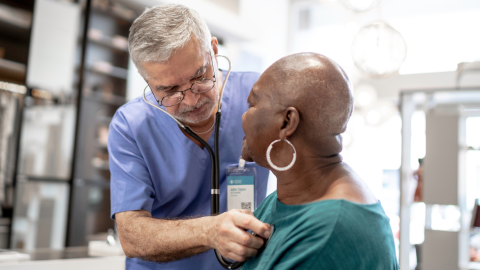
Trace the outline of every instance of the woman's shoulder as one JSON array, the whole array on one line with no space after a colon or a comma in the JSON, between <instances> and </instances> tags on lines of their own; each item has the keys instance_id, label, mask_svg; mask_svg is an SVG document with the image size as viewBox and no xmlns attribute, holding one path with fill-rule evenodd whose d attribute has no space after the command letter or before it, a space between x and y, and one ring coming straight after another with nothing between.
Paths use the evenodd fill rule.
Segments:
<instances>
[{"instance_id":1,"label":"woman's shoulder","mask_svg":"<svg viewBox=\"0 0 480 270\"><path fill-rule=\"evenodd\" d=\"M389 219L386 215L380 202L372 204L361 204L345 200L340 200L336 203L341 205L336 222L322 255L334 261L338 261L341 257L349 267L354 267L361 262L349 257L363 256L364 269L396 269L397 261L396 263L395 246L392 231L390 226ZM344 245L347 241L350 245Z\"/></svg>"},{"instance_id":2,"label":"woman's shoulder","mask_svg":"<svg viewBox=\"0 0 480 270\"><path fill-rule=\"evenodd\" d=\"M323 231L330 238L342 237L347 236L357 239L361 239L368 235L370 236L376 232L381 232L385 236L391 234L389 220L379 202L372 204L361 204L342 199L330 200L318 201L310 204L299 211L295 218L296 222L299 226L297 229L313 232L318 231Z\"/></svg>"},{"instance_id":3,"label":"woman's shoulder","mask_svg":"<svg viewBox=\"0 0 480 270\"><path fill-rule=\"evenodd\" d=\"M392 231L389 223L389 219L386 215L382 207L380 202L372 204L361 204L342 199L340 200L327 200L316 205L317 211L317 215L309 215L315 220L311 222L311 226L317 226L316 223L322 224L330 229L328 236L323 246L322 250L318 250L320 256L338 267L343 264L336 265L335 261L341 261L350 267L354 267L361 261L356 261L356 256L363 256L364 264L370 266L362 269L371 269L375 265L381 265L386 267L380 269L395 269L388 266L396 265L395 248ZM328 211L333 212L328 220L322 219L322 214ZM368 255L365 251L369 250ZM381 261L377 260L382 257ZM323 263L319 263L324 267Z\"/></svg>"},{"instance_id":4,"label":"woman's shoulder","mask_svg":"<svg viewBox=\"0 0 480 270\"><path fill-rule=\"evenodd\" d=\"M373 251L385 252L382 249L394 251L393 236L388 216L386 215L380 202L378 201L373 204L363 204L341 199L343 200L327 200L323 205L319 203L319 213L334 209L337 217L328 221L331 226L331 232L329 238L328 245L330 249L335 250L336 245L346 239L350 242L358 246L362 246ZM317 216L319 221L323 219ZM338 246L340 249L346 247Z\"/></svg>"},{"instance_id":5,"label":"woman's shoulder","mask_svg":"<svg viewBox=\"0 0 480 270\"><path fill-rule=\"evenodd\" d=\"M335 221L335 223L348 221L358 219L380 219L378 220L389 219L386 215L380 202L378 201L375 203L367 204L359 203L352 201L344 199L330 199L328 200L324 200L311 203L311 207L307 210L312 213L310 214L323 222L327 222L326 218L324 217L328 216L336 219L334 220L327 220L330 222Z\"/></svg>"}]
</instances>

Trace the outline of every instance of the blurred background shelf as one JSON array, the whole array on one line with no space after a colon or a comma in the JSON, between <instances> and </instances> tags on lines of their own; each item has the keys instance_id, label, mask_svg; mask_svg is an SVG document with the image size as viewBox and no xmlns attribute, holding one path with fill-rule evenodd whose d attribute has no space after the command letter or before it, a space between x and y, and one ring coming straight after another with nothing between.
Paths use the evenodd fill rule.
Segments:
<instances>
[{"instance_id":1,"label":"blurred background shelf","mask_svg":"<svg viewBox=\"0 0 480 270\"><path fill-rule=\"evenodd\" d=\"M101 149L107 149L108 145L103 143L99 141L96 142L96 147L100 148Z\"/></svg>"},{"instance_id":2,"label":"blurred background shelf","mask_svg":"<svg viewBox=\"0 0 480 270\"><path fill-rule=\"evenodd\" d=\"M105 75L111 76L117 78L126 80L128 76L128 70L124 68L114 66L109 63L105 62L97 62L88 68L88 70L94 72Z\"/></svg>"},{"instance_id":3,"label":"blurred background shelf","mask_svg":"<svg viewBox=\"0 0 480 270\"><path fill-rule=\"evenodd\" d=\"M97 122L101 123L106 124L108 125L112 120L113 118L109 116L100 116L97 118Z\"/></svg>"},{"instance_id":4,"label":"blurred background shelf","mask_svg":"<svg viewBox=\"0 0 480 270\"><path fill-rule=\"evenodd\" d=\"M17 39L29 39L30 29L30 27L26 27L20 26L16 24L13 24L7 21L1 19L1 16L0 19L0 28L2 28L2 34L4 35L13 36ZM0 7L1 9L1 5L0 3Z\"/></svg>"},{"instance_id":5,"label":"blurred background shelf","mask_svg":"<svg viewBox=\"0 0 480 270\"><path fill-rule=\"evenodd\" d=\"M120 106L126 103L126 99L125 97L116 95L103 93L96 91L88 91L90 92L84 91L86 92L83 97L86 99L96 102L104 103L110 105L116 106Z\"/></svg>"},{"instance_id":6,"label":"blurred background shelf","mask_svg":"<svg viewBox=\"0 0 480 270\"><path fill-rule=\"evenodd\" d=\"M117 19L124 23L133 23L134 19L138 16L138 12L126 7L126 6L116 2L107 0L102 0L98 1L94 1L92 8L92 12L110 17L113 19Z\"/></svg>"},{"instance_id":7,"label":"blurred background shelf","mask_svg":"<svg viewBox=\"0 0 480 270\"><path fill-rule=\"evenodd\" d=\"M28 10L23 9L0 3L0 26L5 27L8 25L21 29L30 29L32 22L32 12Z\"/></svg>"},{"instance_id":8,"label":"blurred background shelf","mask_svg":"<svg viewBox=\"0 0 480 270\"><path fill-rule=\"evenodd\" d=\"M97 29L90 29L88 32L88 40L94 43L124 52L128 52L128 42L127 37L116 35L112 37L104 35L101 30Z\"/></svg>"},{"instance_id":9,"label":"blurred background shelf","mask_svg":"<svg viewBox=\"0 0 480 270\"><path fill-rule=\"evenodd\" d=\"M0 81L6 81L24 85L26 78L26 67L29 52L31 28L33 17L33 10L34 0L12 1L14 0L2 0L0 3Z\"/></svg>"},{"instance_id":10,"label":"blurred background shelf","mask_svg":"<svg viewBox=\"0 0 480 270\"><path fill-rule=\"evenodd\" d=\"M26 65L22 63L12 61L5 59L0 58L0 80L6 80L18 82L21 81L25 81L26 71Z\"/></svg>"},{"instance_id":11,"label":"blurred background shelf","mask_svg":"<svg viewBox=\"0 0 480 270\"><path fill-rule=\"evenodd\" d=\"M94 167L98 169L105 170L109 170L109 167L108 160L100 159L102 158L94 157L91 162L93 167Z\"/></svg>"}]
</instances>

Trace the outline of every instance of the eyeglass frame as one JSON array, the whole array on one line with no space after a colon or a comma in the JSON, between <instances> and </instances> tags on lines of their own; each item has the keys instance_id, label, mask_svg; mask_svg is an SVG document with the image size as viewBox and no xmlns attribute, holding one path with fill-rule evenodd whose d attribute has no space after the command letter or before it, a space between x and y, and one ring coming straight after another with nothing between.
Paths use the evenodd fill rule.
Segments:
<instances>
[{"instance_id":1,"label":"eyeglass frame","mask_svg":"<svg viewBox=\"0 0 480 270\"><path fill-rule=\"evenodd\" d=\"M193 94L201 94L206 93L210 91L215 87L216 79L215 70L213 62L213 58L210 51L210 53L212 70L213 74L213 80L204 78L200 80L198 80L192 83L191 87L181 91L174 91L170 93L165 94L160 101L153 92L153 91L148 83L147 84L147 85L150 89L156 101L159 106L170 107L177 105L183 101L185 97L185 92L189 90L191 90ZM194 93L193 91L193 87L197 82L201 82L206 80L210 80L214 82L212 88L204 92L200 93ZM163 101L166 97L172 95L177 93L181 93L183 98L179 99L179 102L173 105L167 106L163 105Z\"/></svg>"}]
</instances>

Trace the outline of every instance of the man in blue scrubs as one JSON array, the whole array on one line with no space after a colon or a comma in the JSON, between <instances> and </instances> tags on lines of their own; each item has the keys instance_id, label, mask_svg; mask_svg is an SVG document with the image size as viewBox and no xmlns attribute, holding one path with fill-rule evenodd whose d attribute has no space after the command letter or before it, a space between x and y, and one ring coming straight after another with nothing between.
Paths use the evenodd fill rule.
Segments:
<instances>
[{"instance_id":1,"label":"man in blue scrubs","mask_svg":"<svg viewBox=\"0 0 480 270\"><path fill-rule=\"evenodd\" d=\"M224 91L219 143L220 154L220 210L223 214L210 217L210 159L207 150L197 141L182 131L172 119L162 112L150 106L141 98L137 98L118 109L110 125L108 148L110 156L111 184L111 216L116 219L121 243L127 258L127 269L222 269L216 259L212 249L216 249L227 258L241 262L254 255L263 244L263 240L248 233L244 229L250 229L266 239L270 234L270 226L259 221L247 210L233 210L226 212L226 166L237 162L241 152L244 134L241 123L241 116L248 109L247 96L260 74L232 72ZM129 41L130 55L138 70L151 88L146 97L153 103L157 103L198 134L213 148L213 132L214 118L221 89L226 73L218 69L216 55L218 51L218 42L210 33L205 23L196 12L180 5L169 4L147 9L133 24L130 30ZM258 202L265 198L268 170L253 164L257 169Z\"/></svg>"}]
</instances>

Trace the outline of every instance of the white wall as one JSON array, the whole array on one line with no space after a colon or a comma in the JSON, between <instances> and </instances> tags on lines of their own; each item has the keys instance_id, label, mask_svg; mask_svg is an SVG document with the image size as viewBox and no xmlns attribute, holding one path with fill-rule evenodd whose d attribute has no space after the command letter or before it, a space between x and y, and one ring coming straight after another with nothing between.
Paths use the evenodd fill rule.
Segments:
<instances>
[{"instance_id":1,"label":"white wall","mask_svg":"<svg viewBox=\"0 0 480 270\"><path fill-rule=\"evenodd\" d=\"M378 97L390 99L397 101L401 90L425 89L440 88L451 88L455 87L456 77L456 72L452 71L447 72L429 73L398 75L381 79L376 79L360 78L357 83L358 85L363 84L369 84L376 88L378 93ZM480 88L480 71L467 73L460 79L460 86L464 87L479 86Z\"/></svg>"},{"instance_id":2,"label":"white wall","mask_svg":"<svg viewBox=\"0 0 480 270\"><path fill-rule=\"evenodd\" d=\"M243 18L252 24L251 30L254 35L254 39L240 45L246 50L256 54L262 59L262 68L258 71L263 71L280 58L287 55L288 30L289 22L289 0L241 0L241 13Z\"/></svg>"}]
</instances>

